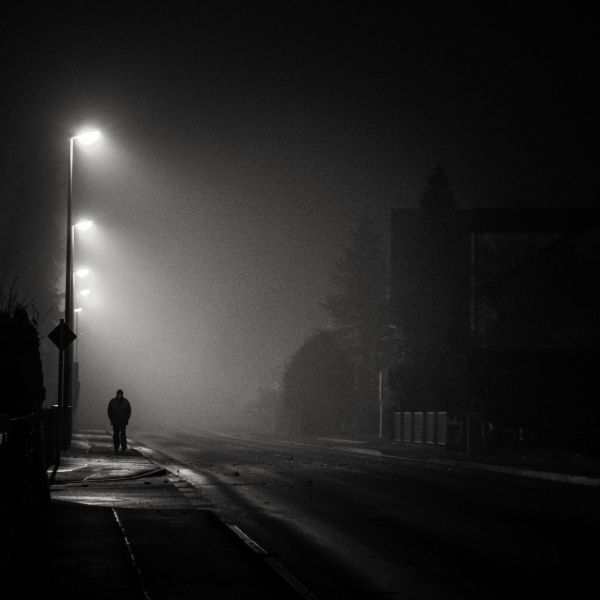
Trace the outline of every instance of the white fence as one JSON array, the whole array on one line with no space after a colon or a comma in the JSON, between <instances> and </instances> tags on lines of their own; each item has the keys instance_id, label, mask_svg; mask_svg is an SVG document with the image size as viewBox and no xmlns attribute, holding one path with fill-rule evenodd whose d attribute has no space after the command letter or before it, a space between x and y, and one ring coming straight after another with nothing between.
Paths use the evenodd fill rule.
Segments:
<instances>
[{"instance_id":1,"label":"white fence","mask_svg":"<svg viewBox=\"0 0 600 600\"><path fill-rule=\"evenodd\" d=\"M394 413L394 441L398 441L407 443L441 445L446 446L448 437L448 417L446 411L402 411Z\"/></svg>"}]
</instances>

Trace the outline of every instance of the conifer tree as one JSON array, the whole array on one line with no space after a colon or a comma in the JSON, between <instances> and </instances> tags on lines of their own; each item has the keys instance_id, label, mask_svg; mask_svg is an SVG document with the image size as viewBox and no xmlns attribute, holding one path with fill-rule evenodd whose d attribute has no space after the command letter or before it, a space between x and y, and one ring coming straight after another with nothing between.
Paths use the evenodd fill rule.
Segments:
<instances>
[{"instance_id":1,"label":"conifer tree","mask_svg":"<svg viewBox=\"0 0 600 600\"><path fill-rule=\"evenodd\" d=\"M343 330L359 343L378 338L388 325L388 297L387 264L378 235L372 230L373 224L370 218L363 216L353 228L350 246L345 251L342 259L338 264L333 280L337 288L336 292L326 297L325 301L321 304L331 317L335 326Z\"/></svg>"},{"instance_id":2,"label":"conifer tree","mask_svg":"<svg viewBox=\"0 0 600 600\"><path fill-rule=\"evenodd\" d=\"M451 187L449 177L443 165L438 163L427 180L427 184L420 199L420 208L428 212L441 211L455 208L456 203L454 197Z\"/></svg>"},{"instance_id":3,"label":"conifer tree","mask_svg":"<svg viewBox=\"0 0 600 600\"><path fill-rule=\"evenodd\" d=\"M334 332L328 331L318 331L303 343L294 354L286 368L283 379L282 403L284 428L297 433L310 434L342 432L346 429L355 412L353 408L355 401L352 383L352 367Z\"/></svg>"},{"instance_id":4,"label":"conifer tree","mask_svg":"<svg viewBox=\"0 0 600 600\"><path fill-rule=\"evenodd\" d=\"M325 298L321 305L331 317L344 349L352 362L353 370L349 375L353 380L355 394L363 400L358 406L354 419L360 428L366 431L372 431L376 420L378 385L378 373L384 366L386 355L383 341L387 333L389 320L388 293L388 268L379 236L373 230L373 221L365 215L353 227L351 241L332 278L338 290Z\"/></svg>"}]
</instances>

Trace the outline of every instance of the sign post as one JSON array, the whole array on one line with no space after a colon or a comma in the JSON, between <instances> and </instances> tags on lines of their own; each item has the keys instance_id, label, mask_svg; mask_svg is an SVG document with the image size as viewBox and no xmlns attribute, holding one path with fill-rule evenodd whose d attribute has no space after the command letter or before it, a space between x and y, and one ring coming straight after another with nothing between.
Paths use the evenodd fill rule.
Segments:
<instances>
[{"instance_id":1,"label":"sign post","mask_svg":"<svg viewBox=\"0 0 600 600\"><path fill-rule=\"evenodd\" d=\"M77 337L75 333L65 324L64 319L60 319L59 325L52 330L47 337L56 345L59 350L58 399L58 414L57 441L57 464L59 464L59 450L68 448L68 444L64 438L65 429L64 424L66 415L65 406L64 367L64 356L65 350Z\"/></svg>"}]
</instances>

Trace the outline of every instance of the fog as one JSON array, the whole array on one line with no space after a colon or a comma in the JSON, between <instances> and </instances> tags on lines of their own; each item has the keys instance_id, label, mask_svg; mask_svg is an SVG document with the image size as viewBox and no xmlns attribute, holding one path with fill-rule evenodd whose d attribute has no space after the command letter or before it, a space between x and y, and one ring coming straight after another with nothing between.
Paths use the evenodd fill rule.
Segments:
<instances>
[{"instance_id":1,"label":"fog","mask_svg":"<svg viewBox=\"0 0 600 600\"><path fill-rule=\"evenodd\" d=\"M333 267L336 247L323 244L329 226L326 219L297 214L299 219L309 220L308 226L295 224L293 206L284 219L276 207L256 200L256 189L220 188L196 173L181 173L173 156L172 163L129 151L105 136L95 147L77 148L73 203L74 216L93 219L94 227L84 232L75 231L74 268L87 267L91 273L83 280L76 279L76 292L84 286L92 291L87 297L76 295L79 312L77 349L82 383L79 417L82 423L103 421L106 402L118 387L123 388L136 409L136 420L177 424L226 418L239 411L239 404L252 398L258 386L276 383L284 362L313 329L328 324L318 306L320 285L323 294L328 286L327 268L316 274L314 266L317 251Z\"/></svg>"},{"instance_id":2,"label":"fog","mask_svg":"<svg viewBox=\"0 0 600 600\"><path fill-rule=\"evenodd\" d=\"M74 263L89 268L89 296L79 299L77 355L81 371L80 425L106 426L105 405L119 387L133 403L133 425L229 424L236 421L259 387L276 386L294 351L316 330L330 325L319 303L331 289L334 268L349 240L352 223L365 213L371 216L386 246L390 207L416 207L427 177L436 163L445 164L459 207L566 204L565 198L590 202L590 183L580 171L594 172L583 142L592 135L586 121L595 109L587 90L588 61L575 62L557 41L559 28L579 58L590 55L575 23L523 11L456 9L453 3L424 3L401 12L390 6L371 7L315 3L225 5L208 2L201 12L191 5L139 10L124 5L118 15L105 7L10 8L2 35L5 81L1 190L7 221L2 223L2 273L33 297L42 316L40 331L49 404L56 399L56 351L45 337L61 317L57 293L64 289L64 221L68 137L87 125L102 130L102 140L90 147L75 146L72 219L91 218L94 228L76 233Z\"/></svg>"}]
</instances>

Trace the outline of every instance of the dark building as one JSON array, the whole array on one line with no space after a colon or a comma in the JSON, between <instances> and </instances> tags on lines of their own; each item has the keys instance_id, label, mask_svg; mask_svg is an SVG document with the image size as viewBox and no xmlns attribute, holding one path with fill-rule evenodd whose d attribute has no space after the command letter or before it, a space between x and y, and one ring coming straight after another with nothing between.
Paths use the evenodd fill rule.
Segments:
<instances>
[{"instance_id":1,"label":"dark building","mask_svg":"<svg viewBox=\"0 0 600 600\"><path fill-rule=\"evenodd\" d=\"M600 306L598 292L600 257L600 211L592 209L513 209L493 209L424 211L420 209L393 210L391 228L391 312L393 322L402 333L402 351L392 365L390 376L396 408L403 411L446 411L459 414L475 411L496 424L498 432L527 431L531 439L548 446L588 449L599 446L592 429L600 425L593 391L600 349Z\"/></svg>"}]
</instances>

